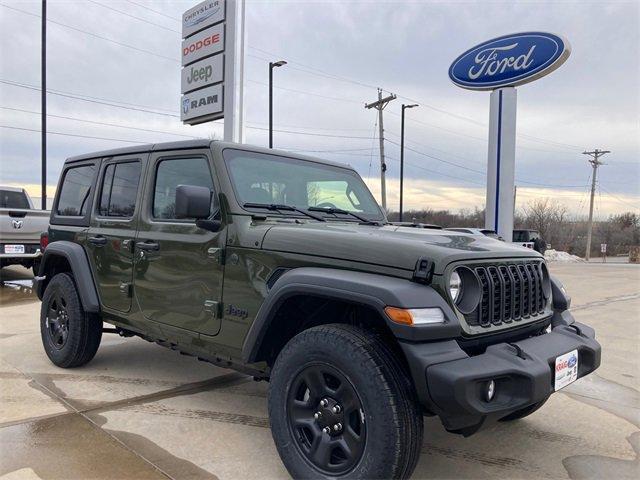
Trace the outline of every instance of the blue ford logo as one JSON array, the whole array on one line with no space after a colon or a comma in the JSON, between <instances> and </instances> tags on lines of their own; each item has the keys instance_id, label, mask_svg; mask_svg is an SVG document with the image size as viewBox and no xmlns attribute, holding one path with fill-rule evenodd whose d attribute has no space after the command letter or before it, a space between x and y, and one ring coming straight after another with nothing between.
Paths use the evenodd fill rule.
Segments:
<instances>
[{"instance_id":1,"label":"blue ford logo","mask_svg":"<svg viewBox=\"0 0 640 480\"><path fill-rule=\"evenodd\" d=\"M507 86L515 86L529 82L548 74L564 63L570 54L570 45L566 40L554 34L539 32L525 32L500 37L483 43L467 51L458 57L452 64L449 70L449 76L455 84L463 88L479 90L489 90Z\"/></svg>"},{"instance_id":2,"label":"blue ford logo","mask_svg":"<svg viewBox=\"0 0 640 480\"><path fill-rule=\"evenodd\" d=\"M569 368L573 368L576 365L577 361L577 357L574 355L573 355L569 358L568 362L568 366Z\"/></svg>"}]
</instances>

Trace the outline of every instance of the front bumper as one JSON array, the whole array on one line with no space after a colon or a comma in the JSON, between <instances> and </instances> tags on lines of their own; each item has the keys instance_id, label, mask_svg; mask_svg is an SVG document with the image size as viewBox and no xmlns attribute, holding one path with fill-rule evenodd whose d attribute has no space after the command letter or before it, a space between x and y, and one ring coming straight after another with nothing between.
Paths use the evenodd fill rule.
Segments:
<instances>
[{"instance_id":1,"label":"front bumper","mask_svg":"<svg viewBox=\"0 0 640 480\"><path fill-rule=\"evenodd\" d=\"M595 339L595 331L587 326L576 322L570 325L557 325L550 333L511 343L501 343L489 346L483 354L469 357L455 341L437 342L429 344L401 344L408 360L421 402L427 410L439 416L448 430L467 435L473 433L483 426L498 420L513 412L547 399L554 391L555 367L555 357L574 350L578 350L578 379L595 370L600 365L601 347ZM494 380L496 387L495 397L489 402L484 399L484 388L489 380Z\"/></svg>"}]
</instances>

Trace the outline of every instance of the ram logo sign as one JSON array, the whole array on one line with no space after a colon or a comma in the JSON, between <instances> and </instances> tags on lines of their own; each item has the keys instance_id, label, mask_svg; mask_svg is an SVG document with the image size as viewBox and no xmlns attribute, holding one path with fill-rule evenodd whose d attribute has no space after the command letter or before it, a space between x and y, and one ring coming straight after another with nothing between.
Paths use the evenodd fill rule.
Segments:
<instances>
[{"instance_id":1,"label":"ram logo sign","mask_svg":"<svg viewBox=\"0 0 640 480\"><path fill-rule=\"evenodd\" d=\"M182 100L181 119L183 122L188 121L193 125L207 121L218 119L223 117L223 88L222 84L217 84L212 86L197 90L183 96Z\"/></svg>"},{"instance_id":2,"label":"ram logo sign","mask_svg":"<svg viewBox=\"0 0 640 480\"><path fill-rule=\"evenodd\" d=\"M463 88L478 90L491 90L503 87L520 85L533 81L550 73L563 64L569 56L571 49L567 40L555 34L540 32L526 32L503 36L480 44L472 48L461 55L451 64L449 71L450 79L457 85Z\"/></svg>"}]
</instances>

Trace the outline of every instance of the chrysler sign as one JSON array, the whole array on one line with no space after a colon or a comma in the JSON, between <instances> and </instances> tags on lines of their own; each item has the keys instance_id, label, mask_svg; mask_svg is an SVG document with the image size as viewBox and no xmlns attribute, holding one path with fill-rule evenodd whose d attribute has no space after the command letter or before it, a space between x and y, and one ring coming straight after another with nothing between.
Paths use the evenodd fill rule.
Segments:
<instances>
[{"instance_id":1,"label":"chrysler sign","mask_svg":"<svg viewBox=\"0 0 640 480\"><path fill-rule=\"evenodd\" d=\"M552 72L564 63L570 54L571 48L566 39L550 33L536 32L526 32L503 36L480 44L472 48L461 55L453 62L449 69L449 77L457 85L463 88L478 90L491 90L503 87L521 85L535 80Z\"/></svg>"},{"instance_id":2,"label":"chrysler sign","mask_svg":"<svg viewBox=\"0 0 640 480\"><path fill-rule=\"evenodd\" d=\"M182 30L183 38L191 35L207 27L225 20L225 0L207 0L188 10L182 16Z\"/></svg>"}]
</instances>

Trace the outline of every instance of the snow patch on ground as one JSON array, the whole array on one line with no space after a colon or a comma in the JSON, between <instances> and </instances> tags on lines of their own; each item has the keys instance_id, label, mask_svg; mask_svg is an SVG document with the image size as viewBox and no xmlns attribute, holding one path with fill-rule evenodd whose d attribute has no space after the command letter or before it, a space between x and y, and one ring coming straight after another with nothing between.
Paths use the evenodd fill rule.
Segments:
<instances>
[{"instance_id":1,"label":"snow patch on ground","mask_svg":"<svg viewBox=\"0 0 640 480\"><path fill-rule=\"evenodd\" d=\"M580 257L561 251L557 251L553 249L548 249L545 253L545 259L550 262L580 263L586 261Z\"/></svg>"}]
</instances>

